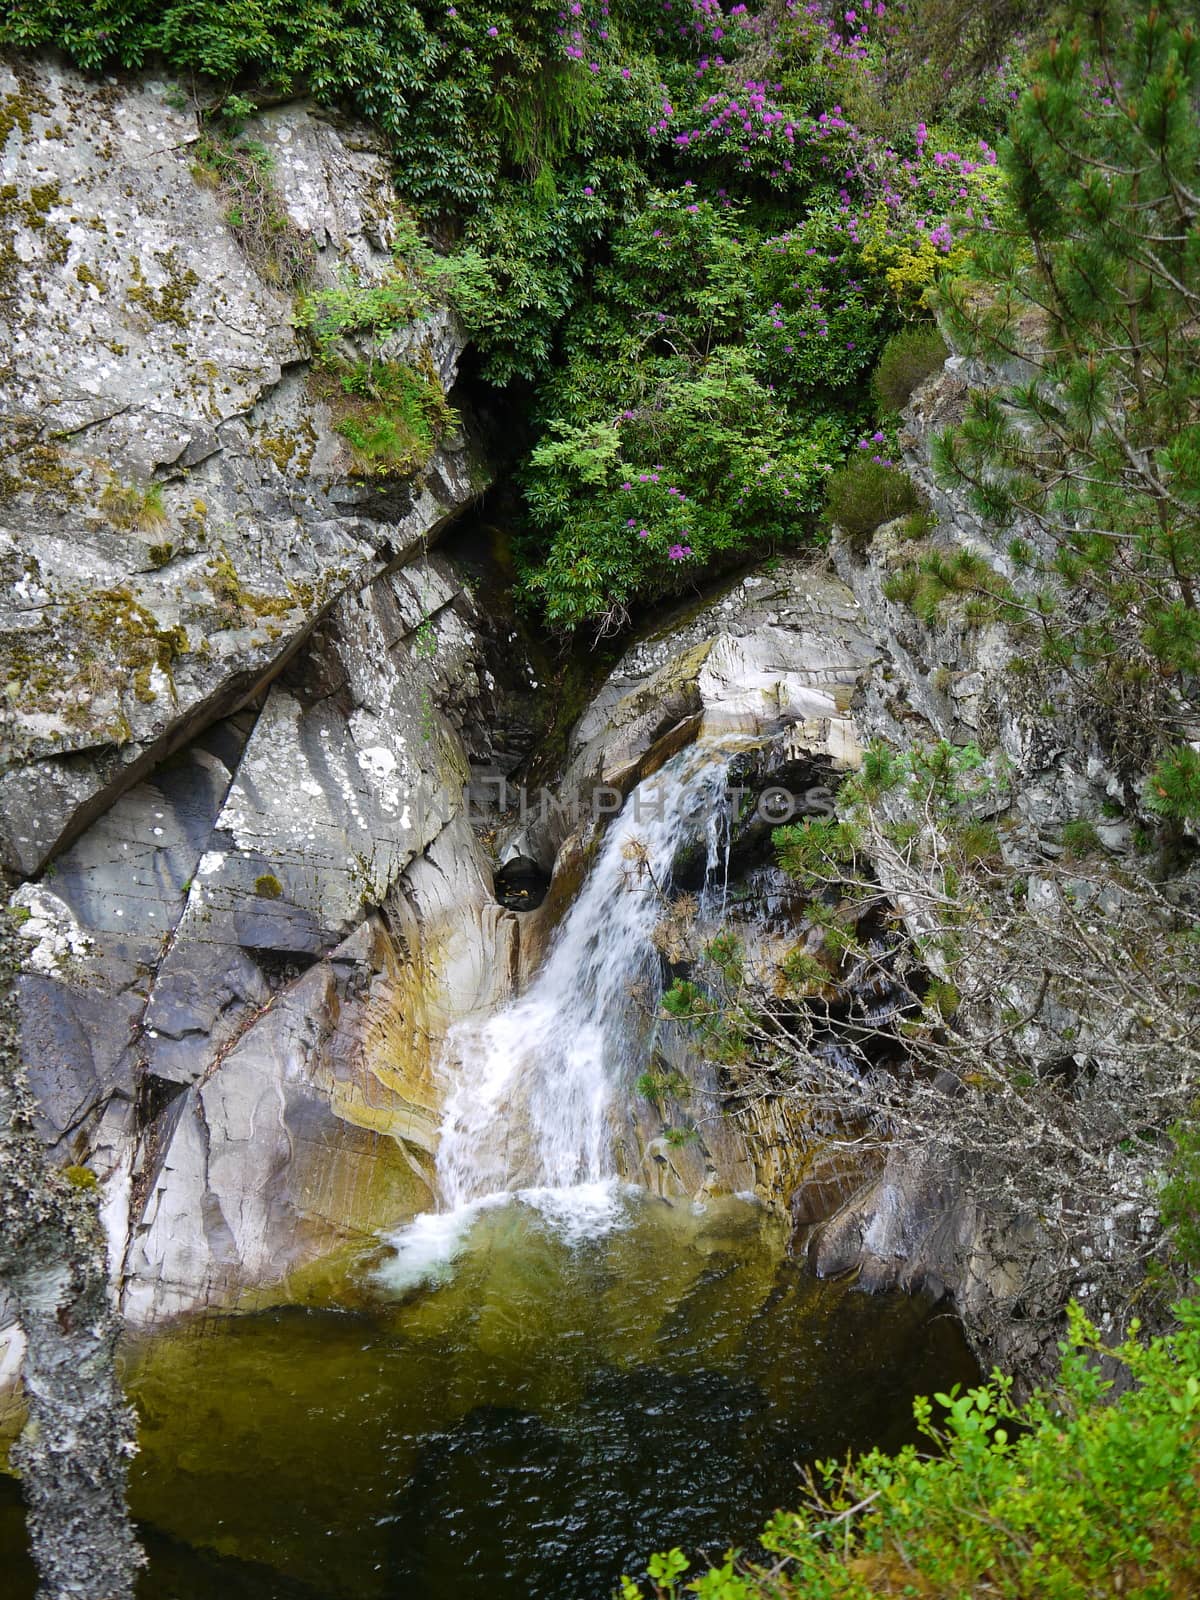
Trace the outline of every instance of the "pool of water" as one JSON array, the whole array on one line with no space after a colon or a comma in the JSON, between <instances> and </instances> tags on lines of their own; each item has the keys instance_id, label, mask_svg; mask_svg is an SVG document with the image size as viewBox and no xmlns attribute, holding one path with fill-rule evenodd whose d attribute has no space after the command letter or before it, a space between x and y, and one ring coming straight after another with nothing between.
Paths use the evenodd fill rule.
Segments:
<instances>
[{"instance_id":1,"label":"pool of water","mask_svg":"<svg viewBox=\"0 0 1200 1600\"><path fill-rule=\"evenodd\" d=\"M125 1377L142 1418L142 1448L132 1471L132 1501L152 1561L138 1592L146 1600L606 1600L622 1572L639 1572L651 1552L677 1544L702 1557L751 1540L771 1510L797 1500L798 1464L874 1443L894 1447L913 1437L911 1396L976 1376L955 1323L915 1297L869 1297L844 1284L819 1283L784 1255L784 1226L751 1202L727 1201L703 1213L625 1194L610 1225L592 1237L570 1236L545 1208L517 1200L480 1211L458 1241L458 1253L430 1275L361 1266L325 1301L194 1321L128 1350ZM0 1550L13 1600L33 1595L32 1572L15 1561L20 1532L11 1480L0 1497Z\"/></svg>"}]
</instances>

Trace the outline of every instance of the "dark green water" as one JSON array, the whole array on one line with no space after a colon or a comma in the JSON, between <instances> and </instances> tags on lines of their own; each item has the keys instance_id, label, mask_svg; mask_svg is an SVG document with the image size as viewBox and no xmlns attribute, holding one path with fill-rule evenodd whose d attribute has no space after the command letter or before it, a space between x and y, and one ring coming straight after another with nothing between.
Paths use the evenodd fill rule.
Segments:
<instances>
[{"instance_id":1,"label":"dark green water","mask_svg":"<svg viewBox=\"0 0 1200 1600\"><path fill-rule=\"evenodd\" d=\"M912 1437L911 1396L976 1376L954 1323L913 1297L867 1297L844 1285L818 1283L783 1256L783 1228L752 1205L729 1201L702 1216L646 1199L627 1201L620 1229L569 1247L532 1207L516 1202L481 1214L445 1282L387 1296L351 1281L333 1305L283 1307L194 1323L129 1353L126 1377L142 1417L142 1450L133 1470L133 1502L152 1561L139 1595L158 1600L605 1600L622 1571L638 1572L652 1551L674 1545L708 1556L751 1540L769 1512L796 1500L797 1464L875 1443L894 1447ZM0 1479L0 1549L7 1597L28 1600L33 1576L17 1562L18 1525L12 1482Z\"/></svg>"}]
</instances>

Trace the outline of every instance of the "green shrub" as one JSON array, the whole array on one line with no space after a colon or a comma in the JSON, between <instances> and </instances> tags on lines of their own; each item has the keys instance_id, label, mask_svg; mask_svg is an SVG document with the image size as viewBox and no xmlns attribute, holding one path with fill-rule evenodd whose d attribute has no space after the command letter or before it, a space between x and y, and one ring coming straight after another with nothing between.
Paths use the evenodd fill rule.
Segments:
<instances>
[{"instance_id":1,"label":"green shrub","mask_svg":"<svg viewBox=\"0 0 1200 1600\"><path fill-rule=\"evenodd\" d=\"M409 248L397 247L395 266L377 283L365 283L347 269L336 286L317 289L300 297L294 319L295 325L310 332L322 360L333 359L338 341L355 335L368 336L376 345L429 311L433 298L431 252L416 239L410 218L404 235Z\"/></svg>"},{"instance_id":2,"label":"green shrub","mask_svg":"<svg viewBox=\"0 0 1200 1600\"><path fill-rule=\"evenodd\" d=\"M916 490L906 473L897 468L870 461L854 461L829 477L826 499L826 513L830 523L840 527L855 547L863 547L876 529L884 523L919 510L919 498Z\"/></svg>"},{"instance_id":3,"label":"green shrub","mask_svg":"<svg viewBox=\"0 0 1200 1600\"><path fill-rule=\"evenodd\" d=\"M906 405L915 389L944 363L949 353L941 334L934 325L903 328L892 336L885 344L872 379L872 386L879 403L885 412L898 412Z\"/></svg>"},{"instance_id":4,"label":"green shrub","mask_svg":"<svg viewBox=\"0 0 1200 1600\"><path fill-rule=\"evenodd\" d=\"M981 819L971 819L959 824L954 831L955 841L966 862L986 862L998 860L1001 855L1000 835L995 824Z\"/></svg>"}]
</instances>

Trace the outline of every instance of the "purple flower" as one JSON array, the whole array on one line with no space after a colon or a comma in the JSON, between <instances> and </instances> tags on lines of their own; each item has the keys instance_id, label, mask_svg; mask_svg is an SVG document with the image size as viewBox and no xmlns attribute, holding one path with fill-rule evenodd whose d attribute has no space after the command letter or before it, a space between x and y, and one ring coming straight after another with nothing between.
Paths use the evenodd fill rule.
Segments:
<instances>
[{"instance_id":1,"label":"purple flower","mask_svg":"<svg viewBox=\"0 0 1200 1600\"><path fill-rule=\"evenodd\" d=\"M488 28L487 33L489 37L497 37L499 31L497 27L493 26Z\"/></svg>"}]
</instances>

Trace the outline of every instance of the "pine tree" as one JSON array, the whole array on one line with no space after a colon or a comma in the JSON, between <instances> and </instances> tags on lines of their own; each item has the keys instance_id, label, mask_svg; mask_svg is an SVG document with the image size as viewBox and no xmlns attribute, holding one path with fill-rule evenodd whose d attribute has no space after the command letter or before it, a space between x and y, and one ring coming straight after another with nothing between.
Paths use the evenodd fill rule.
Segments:
<instances>
[{"instance_id":1,"label":"pine tree","mask_svg":"<svg viewBox=\"0 0 1200 1600\"><path fill-rule=\"evenodd\" d=\"M976 236L972 274L946 284L940 307L954 342L994 370L1021 376L974 395L962 426L938 441L937 465L947 479L968 487L978 512L994 521L1024 525L1010 552L1038 575L1044 651L1097 693L1139 704L1150 750L1172 753L1150 784L1159 807L1175 817L1200 817L1200 764L1181 755L1193 733L1200 661L1200 40L1183 4L1142 5L1134 17L1112 0L1069 0L1069 31L1038 54L1001 154L1011 199L1009 215L993 232Z\"/></svg>"}]
</instances>

